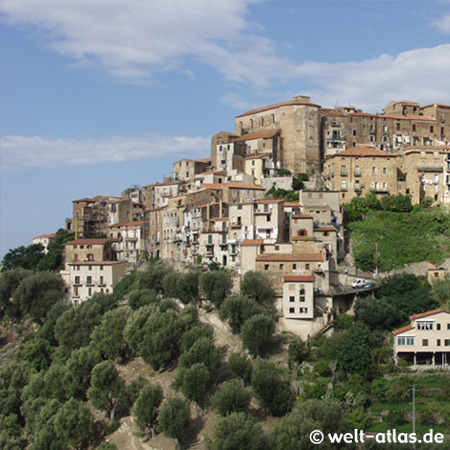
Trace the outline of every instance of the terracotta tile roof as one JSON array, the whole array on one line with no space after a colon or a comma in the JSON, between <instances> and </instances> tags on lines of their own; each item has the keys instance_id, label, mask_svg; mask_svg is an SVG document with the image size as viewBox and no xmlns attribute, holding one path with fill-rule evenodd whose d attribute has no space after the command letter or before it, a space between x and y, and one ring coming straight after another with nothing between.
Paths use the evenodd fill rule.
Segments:
<instances>
[{"instance_id":1,"label":"terracotta tile roof","mask_svg":"<svg viewBox=\"0 0 450 450\"><path fill-rule=\"evenodd\" d=\"M87 266L106 265L110 265L127 264L127 260L122 260L118 261L70 261L66 263L73 266Z\"/></svg>"},{"instance_id":2,"label":"terracotta tile roof","mask_svg":"<svg viewBox=\"0 0 450 450\"><path fill-rule=\"evenodd\" d=\"M224 186L234 189L241 189L260 190L265 190L265 188L261 186L253 185L247 185L233 184L225 183Z\"/></svg>"},{"instance_id":3,"label":"terracotta tile roof","mask_svg":"<svg viewBox=\"0 0 450 450\"><path fill-rule=\"evenodd\" d=\"M437 309L423 313L415 315L411 315L410 318L412 320L416 320L421 318L426 317L440 313L445 313L450 314L450 312L440 309Z\"/></svg>"},{"instance_id":4,"label":"terracotta tile roof","mask_svg":"<svg viewBox=\"0 0 450 450\"><path fill-rule=\"evenodd\" d=\"M264 153L266 154L258 154L245 157L246 160L259 159L264 157L268 157L273 156L269 153Z\"/></svg>"},{"instance_id":5,"label":"terracotta tile roof","mask_svg":"<svg viewBox=\"0 0 450 450\"><path fill-rule=\"evenodd\" d=\"M291 202L285 202L284 206L291 207L302 207L303 205L299 203Z\"/></svg>"},{"instance_id":6,"label":"terracotta tile roof","mask_svg":"<svg viewBox=\"0 0 450 450\"><path fill-rule=\"evenodd\" d=\"M202 158L196 159L196 161L201 162L211 162L211 157L207 158Z\"/></svg>"},{"instance_id":7,"label":"terracotta tile roof","mask_svg":"<svg viewBox=\"0 0 450 450\"><path fill-rule=\"evenodd\" d=\"M227 217L218 217L214 218L210 218L211 221L227 221L230 219Z\"/></svg>"},{"instance_id":8,"label":"terracotta tile roof","mask_svg":"<svg viewBox=\"0 0 450 450\"><path fill-rule=\"evenodd\" d=\"M331 226L326 226L322 227L314 228L314 231L332 231L337 232L337 229L335 227Z\"/></svg>"},{"instance_id":9,"label":"terracotta tile roof","mask_svg":"<svg viewBox=\"0 0 450 450\"><path fill-rule=\"evenodd\" d=\"M33 239L46 238L54 238L56 235L56 233L53 233L49 234L45 234L34 237Z\"/></svg>"},{"instance_id":10,"label":"terracotta tile roof","mask_svg":"<svg viewBox=\"0 0 450 450\"><path fill-rule=\"evenodd\" d=\"M297 105L306 105L320 107L319 105L311 103L308 97L303 97L299 96L291 100L271 105L254 109L241 114L235 117L237 118L259 113L269 110L278 108L286 106Z\"/></svg>"},{"instance_id":11,"label":"terracotta tile roof","mask_svg":"<svg viewBox=\"0 0 450 450\"><path fill-rule=\"evenodd\" d=\"M407 326L400 328L396 330L392 331L392 334L396 335L413 329L413 326L411 325L407 325Z\"/></svg>"},{"instance_id":12,"label":"terracotta tile roof","mask_svg":"<svg viewBox=\"0 0 450 450\"><path fill-rule=\"evenodd\" d=\"M305 275L287 275L283 278L285 282L314 282L314 278L313 276Z\"/></svg>"},{"instance_id":13,"label":"terracotta tile roof","mask_svg":"<svg viewBox=\"0 0 450 450\"><path fill-rule=\"evenodd\" d=\"M134 222L121 223L117 223L110 226L110 228L115 228L125 226L140 226L148 222L144 221L132 221Z\"/></svg>"},{"instance_id":14,"label":"terracotta tile roof","mask_svg":"<svg viewBox=\"0 0 450 450\"><path fill-rule=\"evenodd\" d=\"M87 244L96 245L100 245L104 244L109 241L108 240L107 238L90 238L92 239L86 238L81 238L66 243L66 245L77 245L81 244L82 245Z\"/></svg>"},{"instance_id":15,"label":"terracotta tile roof","mask_svg":"<svg viewBox=\"0 0 450 450\"><path fill-rule=\"evenodd\" d=\"M337 153L326 158L326 159L331 158L335 158L344 156L344 157L348 156L371 157L395 157L400 156L397 154L384 152L376 149L376 148L368 146L356 146L339 153Z\"/></svg>"},{"instance_id":16,"label":"terracotta tile roof","mask_svg":"<svg viewBox=\"0 0 450 450\"><path fill-rule=\"evenodd\" d=\"M263 239L249 239L242 241L240 245L243 246L247 246L260 245L263 243Z\"/></svg>"},{"instance_id":17,"label":"terracotta tile roof","mask_svg":"<svg viewBox=\"0 0 450 450\"><path fill-rule=\"evenodd\" d=\"M258 132L245 134L241 136L232 139L233 142L248 141L248 140L261 139L266 139L274 137L277 134L282 130L278 129L274 129L272 130L262 131Z\"/></svg>"},{"instance_id":18,"label":"terracotta tile roof","mask_svg":"<svg viewBox=\"0 0 450 450\"><path fill-rule=\"evenodd\" d=\"M317 253L265 253L257 256L256 261L305 261L322 262L323 258L321 254Z\"/></svg>"},{"instance_id":19,"label":"terracotta tile roof","mask_svg":"<svg viewBox=\"0 0 450 450\"><path fill-rule=\"evenodd\" d=\"M206 183L204 183L200 186L205 189L210 189L217 190L222 189L222 184L218 183L210 183L212 184Z\"/></svg>"}]
</instances>

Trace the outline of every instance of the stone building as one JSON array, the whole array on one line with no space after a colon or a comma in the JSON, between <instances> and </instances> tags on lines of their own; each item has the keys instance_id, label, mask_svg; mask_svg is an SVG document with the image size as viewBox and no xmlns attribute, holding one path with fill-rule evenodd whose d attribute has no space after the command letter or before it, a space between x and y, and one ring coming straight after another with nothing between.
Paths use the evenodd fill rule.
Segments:
<instances>
[{"instance_id":1,"label":"stone building","mask_svg":"<svg viewBox=\"0 0 450 450\"><path fill-rule=\"evenodd\" d=\"M314 175L319 173L321 156L319 135L320 115L320 106L312 103L309 97L299 95L292 100L252 110L239 115L235 119L235 132L242 140L247 135L256 135L263 132L274 133L272 140L274 147L272 151L274 156L274 162L279 163L279 168L290 170L293 173L306 173ZM263 153L264 147L257 146L252 153ZM265 140L257 139L263 146Z\"/></svg>"},{"instance_id":2,"label":"stone building","mask_svg":"<svg viewBox=\"0 0 450 450\"><path fill-rule=\"evenodd\" d=\"M380 196L389 194L394 195L398 194L398 189L397 182L399 179L398 171L401 163L401 154L384 152L368 146L356 146L342 152L331 155L325 158L323 165L323 175L325 187L333 191L338 190L340 193L340 199L342 203L348 203L355 197L364 196L369 192L373 191Z\"/></svg>"}]
</instances>

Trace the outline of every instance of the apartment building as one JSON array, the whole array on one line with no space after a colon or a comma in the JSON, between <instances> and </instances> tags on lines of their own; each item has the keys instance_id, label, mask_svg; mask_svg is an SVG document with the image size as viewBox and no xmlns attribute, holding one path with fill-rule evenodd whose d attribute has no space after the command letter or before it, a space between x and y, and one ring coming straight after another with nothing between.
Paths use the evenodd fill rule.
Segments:
<instances>
[{"instance_id":1,"label":"apartment building","mask_svg":"<svg viewBox=\"0 0 450 450\"><path fill-rule=\"evenodd\" d=\"M394 355L396 363L401 358L413 365L448 366L450 362L450 312L439 309L411 316L410 317L410 324L392 332L394 336Z\"/></svg>"},{"instance_id":2,"label":"apartment building","mask_svg":"<svg viewBox=\"0 0 450 450\"><path fill-rule=\"evenodd\" d=\"M126 260L130 266L137 266L147 249L148 245L149 225L149 221L133 221L135 222L119 223L109 226L109 238L112 243L112 248L118 260Z\"/></svg>"},{"instance_id":3,"label":"apartment building","mask_svg":"<svg viewBox=\"0 0 450 450\"><path fill-rule=\"evenodd\" d=\"M180 180L188 182L193 182L195 179L195 175L206 172L210 169L210 158L200 159L191 159L185 158L178 161L173 164L173 179L176 181Z\"/></svg>"},{"instance_id":4,"label":"apartment building","mask_svg":"<svg viewBox=\"0 0 450 450\"><path fill-rule=\"evenodd\" d=\"M96 293L112 293L114 288L127 271L127 261L113 261L112 242L107 239L78 239L65 244L65 268L60 273L67 286L67 293L68 299L76 305L89 298Z\"/></svg>"},{"instance_id":5,"label":"apartment building","mask_svg":"<svg viewBox=\"0 0 450 450\"><path fill-rule=\"evenodd\" d=\"M314 319L314 276L310 275L285 275L283 278L283 289L282 308L283 316L288 319Z\"/></svg>"},{"instance_id":6,"label":"apartment building","mask_svg":"<svg viewBox=\"0 0 450 450\"><path fill-rule=\"evenodd\" d=\"M340 193L340 201L344 203L349 203L354 197L364 196L369 192L373 191L379 196L391 194L395 196L398 192L398 172L401 162L401 155L384 152L368 146L357 146L342 152L326 157L323 164L323 175L325 187L333 191L338 190Z\"/></svg>"}]
</instances>

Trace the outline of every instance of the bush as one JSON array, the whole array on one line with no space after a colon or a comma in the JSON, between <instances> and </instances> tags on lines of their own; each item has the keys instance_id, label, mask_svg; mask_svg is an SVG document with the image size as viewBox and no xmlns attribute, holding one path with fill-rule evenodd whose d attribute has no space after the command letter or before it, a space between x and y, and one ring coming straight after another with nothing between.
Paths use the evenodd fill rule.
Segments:
<instances>
[{"instance_id":1,"label":"bush","mask_svg":"<svg viewBox=\"0 0 450 450\"><path fill-rule=\"evenodd\" d=\"M245 356L238 353L232 353L229 358L228 363L228 367L232 374L240 378L247 384L250 380L253 368L252 364L249 359Z\"/></svg>"}]
</instances>

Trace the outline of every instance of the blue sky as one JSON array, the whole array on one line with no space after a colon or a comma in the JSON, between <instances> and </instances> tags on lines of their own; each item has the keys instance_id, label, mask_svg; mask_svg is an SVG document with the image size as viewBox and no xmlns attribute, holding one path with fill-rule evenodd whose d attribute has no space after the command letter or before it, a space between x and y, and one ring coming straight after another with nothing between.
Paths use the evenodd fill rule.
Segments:
<instances>
[{"instance_id":1,"label":"blue sky","mask_svg":"<svg viewBox=\"0 0 450 450\"><path fill-rule=\"evenodd\" d=\"M298 94L310 95L314 102L326 107L352 105L370 112L380 112L389 101L407 99L426 104L438 101L450 103L450 1L389 1L135 0L0 0L0 122L1 126L0 143L0 255L19 245L28 245L35 235L53 232L64 225L64 218L71 216L73 199L100 194L117 195L131 185L147 185L171 174L172 163L181 157L208 157L210 137L219 130L234 131L234 117L251 108L287 100Z\"/></svg>"}]
</instances>

